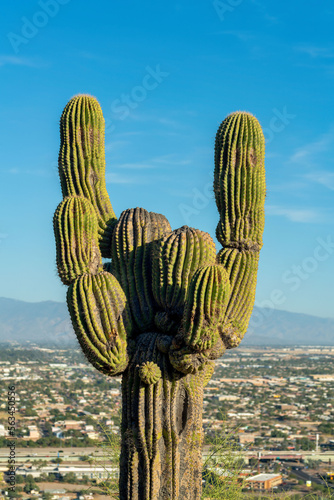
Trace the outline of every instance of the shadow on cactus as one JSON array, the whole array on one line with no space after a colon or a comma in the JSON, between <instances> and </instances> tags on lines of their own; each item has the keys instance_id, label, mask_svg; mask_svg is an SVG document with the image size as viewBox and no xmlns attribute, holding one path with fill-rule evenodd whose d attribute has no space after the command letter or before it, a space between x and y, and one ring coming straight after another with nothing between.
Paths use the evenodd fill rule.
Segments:
<instances>
[{"instance_id":1,"label":"shadow on cactus","mask_svg":"<svg viewBox=\"0 0 334 500\"><path fill-rule=\"evenodd\" d=\"M173 231L165 216L137 208L124 210L118 220L113 211L105 186L104 121L101 109L96 99L86 95L78 95L68 102L61 117L61 143L59 157L59 169L63 198L55 213L54 220L58 272L63 283L68 285L67 302L74 330L85 355L95 368L110 376L122 374L122 412L120 472L119 490L121 500L196 500L201 498L202 480L201 447L203 438L202 421L203 389L214 372L214 360L222 356L225 350L238 346L246 331L254 303L258 263L264 223L265 176L264 167L264 137L258 121L251 114L240 112L229 115L222 123L217 133L215 147L214 189L219 216L216 234L222 248L217 255L213 239L205 232L185 226ZM102 257L112 260L103 266Z\"/></svg>"}]
</instances>

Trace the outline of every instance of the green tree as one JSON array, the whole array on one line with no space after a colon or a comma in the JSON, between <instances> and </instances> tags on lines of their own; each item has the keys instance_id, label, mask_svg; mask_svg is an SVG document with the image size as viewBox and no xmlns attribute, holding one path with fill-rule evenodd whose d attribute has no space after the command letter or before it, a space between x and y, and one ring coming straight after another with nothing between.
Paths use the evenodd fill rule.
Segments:
<instances>
[{"instance_id":1,"label":"green tree","mask_svg":"<svg viewBox=\"0 0 334 500\"><path fill-rule=\"evenodd\" d=\"M72 472L66 473L63 477L62 481L66 483L75 483L77 480L76 475Z\"/></svg>"},{"instance_id":2,"label":"green tree","mask_svg":"<svg viewBox=\"0 0 334 500\"><path fill-rule=\"evenodd\" d=\"M29 417L38 416L37 412L34 410L30 408L26 408L25 413L24 411L25 415L25 416Z\"/></svg>"},{"instance_id":3,"label":"green tree","mask_svg":"<svg viewBox=\"0 0 334 500\"><path fill-rule=\"evenodd\" d=\"M22 495L16 491L9 490L7 493L8 493L8 498L13 499L21 499L22 497Z\"/></svg>"},{"instance_id":4,"label":"green tree","mask_svg":"<svg viewBox=\"0 0 334 500\"><path fill-rule=\"evenodd\" d=\"M48 492L43 492L42 496L42 500L51 500L52 498L52 494Z\"/></svg>"},{"instance_id":5,"label":"green tree","mask_svg":"<svg viewBox=\"0 0 334 500\"><path fill-rule=\"evenodd\" d=\"M300 439L296 439L296 449L300 449L304 451L314 450L316 446L314 441L312 441L308 438L306 437L304 437Z\"/></svg>"},{"instance_id":6,"label":"green tree","mask_svg":"<svg viewBox=\"0 0 334 500\"><path fill-rule=\"evenodd\" d=\"M25 479L25 485L23 489L24 492L26 493L30 493L32 489L33 490L39 490L39 488L34 479L32 475L27 475Z\"/></svg>"}]
</instances>

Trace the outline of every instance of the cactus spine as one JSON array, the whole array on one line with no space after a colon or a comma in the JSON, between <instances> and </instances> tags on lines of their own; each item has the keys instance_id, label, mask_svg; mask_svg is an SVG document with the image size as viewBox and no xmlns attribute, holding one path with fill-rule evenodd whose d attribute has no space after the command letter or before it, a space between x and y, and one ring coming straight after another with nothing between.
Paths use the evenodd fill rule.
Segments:
<instances>
[{"instance_id":1,"label":"cactus spine","mask_svg":"<svg viewBox=\"0 0 334 500\"><path fill-rule=\"evenodd\" d=\"M120 465L120 497L125 500L199 500L201 496L201 462L203 389L213 374L215 360L228 348L238 345L246 331L254 302L259 252L262 245L265 188L264 169L264 140L260 125L249 113L233 113L223 121L216 136L214 189L220 218L216 234L223 247L216 256L214 241L207 233L185 226L173 232L165 216L138 208L125 210L117 221L104 186L104 122L101 109L95 98L80 94L69 101L61 117L61 144L59 158L59 172L64 199L57 208L54 218L58 273L63 282L68 285L67 302L74 330L84 353L95 368L110 376L122 373L122 441ZM111 257L112 261L103 265L101 257Z\"/></svg>"}]
</instances>

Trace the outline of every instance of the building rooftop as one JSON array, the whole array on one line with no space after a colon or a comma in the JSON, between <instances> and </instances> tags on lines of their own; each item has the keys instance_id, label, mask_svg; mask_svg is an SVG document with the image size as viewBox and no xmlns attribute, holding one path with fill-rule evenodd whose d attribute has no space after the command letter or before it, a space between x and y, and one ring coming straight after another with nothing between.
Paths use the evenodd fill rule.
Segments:
<instances>
[{"instance_id":1,"label":"building rooftop","mask_svg":"<svg viewBox=\"0 0 334 500\"><path fill-rule=\"evenodd\" d=\"M280 477L280 474L273 474L261 473L246 479L248 481L265 481L279 477Z\"/></svg>"}]
</instances>

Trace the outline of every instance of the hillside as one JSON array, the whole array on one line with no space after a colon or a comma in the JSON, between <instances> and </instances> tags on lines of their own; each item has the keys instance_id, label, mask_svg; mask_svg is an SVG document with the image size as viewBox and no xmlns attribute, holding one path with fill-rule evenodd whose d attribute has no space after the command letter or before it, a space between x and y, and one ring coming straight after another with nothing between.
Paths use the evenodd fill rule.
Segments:
<instances>
[{"instance_id":1,"label":"hillside","mask_svg":"<svg viewBox=\"0 0 334 500\"><path fill-rule=\"evenodd\" d=\"M32 342L43 345L47 344L68 347L78 345L72 328L66 304L50 301L31 303L5 298L0 298L0 342L15 341L21 344ZM243 341L243 345L334 345L334 319L326 319L304 314L293 313L285 311L255 308L249 329Z\"/></svg>"}]
</instances>

